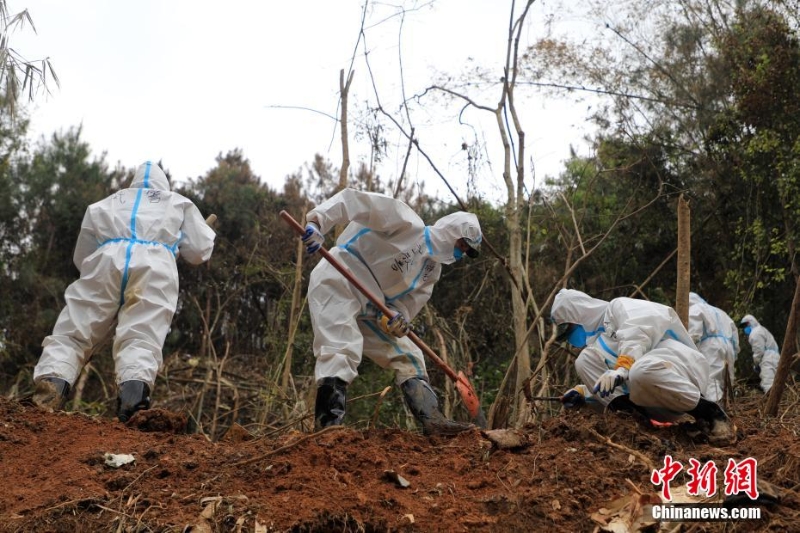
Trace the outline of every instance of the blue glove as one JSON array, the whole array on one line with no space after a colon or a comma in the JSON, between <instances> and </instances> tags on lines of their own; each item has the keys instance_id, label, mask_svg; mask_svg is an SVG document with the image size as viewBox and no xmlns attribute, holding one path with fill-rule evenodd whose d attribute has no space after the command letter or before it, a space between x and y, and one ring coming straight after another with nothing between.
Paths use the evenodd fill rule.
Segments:
<instances>
[{"instance_id":1,"label":"blue glove","mask_svg":"<svg viewBox=\"0 0 800 533\"><path fill-rule=\"evenodd\" d=\"M308 254L314 254L319 250L324 243L324 237L320 232L319 227L314 223L308 223L304 234L301 239L305 246Z\"/></svg>"},{"instance_id":2,"label":"blue glove","mask_svg":"<svg viewBox=\"0 0 800 533\"><path fill-rule=\"evenodd\" d=\"M584 394L576 388L572 388L562 395L561 401L565 408L569 409L579 407L585 404L586 400Z\"/></svg>"},{"instance_id":3,"label":"blue glove","mask_svg":"<svg viewBox=\"0 0 800 533\"><path fill-rule=\"evenodd\" d=\"M593 388L593 392L604 398L610 395L614 391L616 387L621 385L628 379L628 368L621 367L614 370L608 370L598 379Z\"/></svg>"},{"instance_id":4,"label":"blue glove","mask_svg":"<svg viewBox=\"0 0 800 533\"><path fill-rule=\"evenodd\" d=\"M410 325L401 312L396 312L393 317L389 318L389 317L381 313L378 318L378 323L381 329L386 333L398 338L407 335L411 329Z\"/></svg>"}]
</instances>

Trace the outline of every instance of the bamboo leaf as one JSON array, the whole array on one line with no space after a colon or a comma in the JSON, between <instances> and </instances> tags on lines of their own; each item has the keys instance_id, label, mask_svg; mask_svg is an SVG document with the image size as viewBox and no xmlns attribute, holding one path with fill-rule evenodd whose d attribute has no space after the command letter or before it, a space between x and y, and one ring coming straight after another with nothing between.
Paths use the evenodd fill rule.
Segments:
<instances>
[{"instance_id":1,"label":"bamboo leaf","mask_svg":"<svg viewBox=\"0 0 800 533\"><path fill-rule=\"evenodd\" d=\"M25 73L25 75L23 83L23 90L24 90L28 83L31 76L31 70L30 68L26 68ZM32 81L31 84L32 86Z\"/></svg>"},{"instance_id":2,"label":"bamboo leaf","mask_svg":"<svg viewBox=\"0 0 800 533\"><path fill-rule=\"evenodd\" d=\"M47 58L45 59L47 67L49 70L56 86L60 88L60 81L54 69L53 69L51 61Z\"/></svg>"},{"instance_id":3,"label":"bamboo leaf","mask_svg":"<svg viewBox=\"0 0 800 533\"><path fill-rule=\"evenodd\" d=\"M26 9L21 13L23 14L25 19L31 27L34 32L34 33L38 33L33 22L33 20L30 15L27 9Z\"/></svg>"}]
</instances>

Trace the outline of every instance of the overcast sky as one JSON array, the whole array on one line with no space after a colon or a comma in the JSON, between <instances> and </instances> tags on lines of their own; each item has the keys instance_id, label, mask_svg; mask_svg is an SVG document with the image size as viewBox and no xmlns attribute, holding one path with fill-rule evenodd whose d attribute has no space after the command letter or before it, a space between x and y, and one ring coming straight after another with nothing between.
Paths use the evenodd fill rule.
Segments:
<instances>
[{"instance_id":1,"label":"overcast sky","mask_svg":"<svg viewBox=\"0 0 800 533\"><path fill-rule=\"evenodd\" d=\"M97 155L105 151L108 164L132 167L147 159L162 160L176 180L199 177L215 166L215 156L239 147L258 176L275 188L281 188L287 175L300 169L318 152L340 166L339 132L330 116L337 115L339 71L349 69L358 43L350 105L352 116L374 92L363 58L364 42L358 42L364 0L255 1L141 0L126 2L103 0L8 0L11 14L27 7L38 33L26 29L12 34L12 44L28 61L49 57L62 83L47 96L40 95L32 107L32 139L82 124L84 137ZM395 113L402 100L399 57L407 96L423 89L441 71L458 75L476 65L500 75L505 55L510 2L495 0L434 0L399 18L395 7L375 3L366 15L366 47L384 107ZM584 107L538 98L526 101L521 112L538 178L559 172L571 145L579 145L587 128L583 121ZM474 129L458 125L456 114L437 116L433 100L426 102L431 114L414 117L421 143L437 166L462 194L466 191L467 166L461 142L473 142ZM488 198L504 198L500 148L489 148L481 181ZM394 179L401 169L406 140L391 130L386 139L401 152L384 160L378 170L385 179ZM410 180L426 182L426 191L439 190L441 183L422 157L413 157L407 170ZM545 19L539 10L524 34L531 40L543 36ZM494 108L501 94L497 87L471 96ZM477 134L491 144L498 138L493 116L487 113L488 129ZM368 157L364 142L353 138L353 164Z\"/></svg>"}]
</instances>

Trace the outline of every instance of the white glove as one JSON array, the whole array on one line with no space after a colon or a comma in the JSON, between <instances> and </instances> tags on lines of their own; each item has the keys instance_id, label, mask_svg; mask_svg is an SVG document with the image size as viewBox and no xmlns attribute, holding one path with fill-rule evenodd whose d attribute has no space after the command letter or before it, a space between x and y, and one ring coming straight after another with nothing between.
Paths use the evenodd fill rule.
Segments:
<instances>
[{"instance_id":1,"label":"white glove","mask_svg":"<svg viewBox=\"0 0 800 533\"><path fill-rule=\"evenodd\" d=\"M627 368L621 367L614 370L608 370L598 379L593 388L593 392L604 398L610 395L614 391L616 387L623 384L628 378L629 372Z\"/></svg>"},{"instance_id":2,"label":"white glove","mask_svg":"<svg viewBox=\"0 0 800 533\"><path fill-rule=\"evenodd\" d=\"M319 250L324 243L324 237L316 223L311 222L306 225L305 232L301 239L305 245L308 254L313 254Z\"/></svg>"}]
</instances>

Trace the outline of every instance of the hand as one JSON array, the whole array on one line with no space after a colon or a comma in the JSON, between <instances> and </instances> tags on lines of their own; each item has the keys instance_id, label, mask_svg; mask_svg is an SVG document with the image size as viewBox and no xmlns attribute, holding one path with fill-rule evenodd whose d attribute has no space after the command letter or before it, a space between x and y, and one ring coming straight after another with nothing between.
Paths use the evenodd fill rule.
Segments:
<instances>
[{"instance_id":1,"label":"hand","mask_svg":"<svg viewBox=\"0 0 800 533\"><path fill-rule=\"evenodd\" d=\"M572 388L562 395L561 401L565 408L569 409L579 407L585 404L586 400L584 394L576 388Z\"/></svg>"},{"instance_id":2,"label":"hand","mask_svg":"<svg viewBox=\"0 0 800 533\"><path fill-rule=\"evenodd\" d=\"M381 313L378 319L378 323L381 329L386 333L398 338L407 335L411 329L410 325L401 312L396 312L393 317L389 318L389 317Z\"/></svg>"},{"instance_id":3,"label":"hand","mask_svg":"<svg viewBox=\"0 0 800 533\"><path fill-rule=\"evenodd\" d=\"M314 223L308 223L306 227L305 232L301 239L305 245L308 254L314 254L319 250L324 243L324 237L320 232L319 227Z\"/></svg>"},{"instance_id":4,"label":"hand","mask_svg":"<svg viewBox=\"0 0 800 533\"><path fill-rule=\"evenodd\" d=\"M628 369L621 367L614 370L608 370L598 379L593 388L593 392L604 398L610 395L614 391L616 387L622 384L628 377Z\"/></svg>"}]
</instances>

